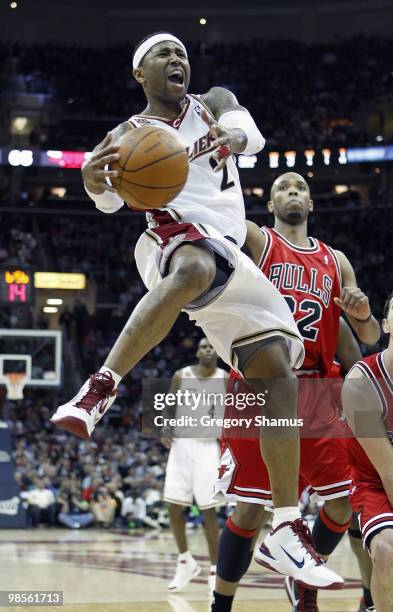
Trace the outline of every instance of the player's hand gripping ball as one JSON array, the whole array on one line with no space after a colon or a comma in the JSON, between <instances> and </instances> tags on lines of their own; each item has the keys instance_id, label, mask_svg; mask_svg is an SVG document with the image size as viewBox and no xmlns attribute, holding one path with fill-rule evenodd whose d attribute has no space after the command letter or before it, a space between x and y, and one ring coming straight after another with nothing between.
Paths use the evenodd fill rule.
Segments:
<instances>
[{"instance_id":1,"label":"player's hand gripping ball","mask_svg":"<svg viewBox=\"0 0 393 612\"><path fill-rule=\"evenodd\" d=\"M138 128L131 129L121 136L116 143L120 157L110 165L111 171L117 171L118 175L110 180L116 191L130 208L147 209L164 207L180 193L186 182L189 168L188 157L186 150L176 137L166 130L155 126L146 126Z\"/></svg>"}]
</instances>

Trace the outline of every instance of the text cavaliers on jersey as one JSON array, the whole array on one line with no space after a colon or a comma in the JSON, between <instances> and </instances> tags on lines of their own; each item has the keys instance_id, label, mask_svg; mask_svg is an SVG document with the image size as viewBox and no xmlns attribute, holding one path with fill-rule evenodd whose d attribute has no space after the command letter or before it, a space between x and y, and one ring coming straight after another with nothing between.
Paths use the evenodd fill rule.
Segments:
<instances>
[{"instance_id":1,"label":"text cavaliers on jersey","mask_svg":"<svg viewBox=\"0 0 393 612\"><path fill-rule=\"evenodd\" d=\"M338 261L333 249L317 239L309 238L311 247L303 248L291 243L272 228L261 227L266 239L265 247L259 265L262 271L283 295L291 309L299 330L304 339L306 354L302 369L317 370L325 376L330 370L335 354L339 330L340 309L334 302L334 297L339 297L341 292L341 274Z\"/></svg>"}]
</instances>

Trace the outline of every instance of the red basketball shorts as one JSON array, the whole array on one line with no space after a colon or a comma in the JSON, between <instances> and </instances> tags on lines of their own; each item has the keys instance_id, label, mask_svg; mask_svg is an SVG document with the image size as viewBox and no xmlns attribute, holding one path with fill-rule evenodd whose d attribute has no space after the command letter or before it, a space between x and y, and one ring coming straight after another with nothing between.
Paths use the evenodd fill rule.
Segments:
<instances>
[{"instance_id":1,"label":"red basketball shorts","mask_svg":"<svg viewBox=\"0 0 393 612\"><path fill-rule=\"evenodd\" d=\"M329 434L338 437L301 437L300 445L301 451L300 476L301 487L310 485L310 492L318 494L323 500L327 500L347 496L351 486L351 472L345 436L338 415L337 406L333 405L329 411L324 408L324 413L329 412L326 418L326 430ZM261 454L258 432L254 430L254 437L238 437L232 432L224 432L221 442L222 453L215 485L215 495L219 498L223 496L228 500L255 503L272 506L272 499L269 475ZM304 414L310 414L310 397L316 406L326 406L329 402L328 385L305 385L299 387L299 403L307 406ZM237 376L236 391L245 390L244 381ZM315 430L318 434L325 429L321 419ZM235 377L231 375L228 392ZM332 393L331 404L335 404L335 399Z\"/></svg>"}]
</instances>

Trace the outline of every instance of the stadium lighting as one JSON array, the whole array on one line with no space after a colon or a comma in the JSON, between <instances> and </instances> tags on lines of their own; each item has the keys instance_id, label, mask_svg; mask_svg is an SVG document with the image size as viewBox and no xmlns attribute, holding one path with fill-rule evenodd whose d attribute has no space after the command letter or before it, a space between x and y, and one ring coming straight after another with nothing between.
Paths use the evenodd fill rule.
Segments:
<instances>
[{"instance_id":1,"label":"stadium lighting","mask_svg":"<svg viewBox=\"0 0 393 612\"><path fill-rule=\"evenodd\" d=\"M238 160L238 167L241 168L254 168L257 162L257 156L255 155L247 155L249 156L243 155L239 155Z\"/></svg>"},{"instance_id":2,"label":"stadium lighting","mask_svg":"<svg viewBox=\"0 0 393 612\"><path fill-rule=\"evenodd\" d=\"M331 151L331 150L327 148L323 148L325 149L322 149L323 160L325 165L330 165Z\"/></svg>"},{"instance_id":3,"label":"stadium lighting","mask_svg":"<svg viewBox=\"0 0 393 612\"><path fill-rule=\"evenodd\" d=\"M58 186L60 187L55 187L51 188L50 193L55 196L61 198L62 198L66 195L67 191L65 187L62 187Z\"/></svg>"},{"instance_id":4,"label":"stadium lighting","mask_svg":"<svg viewBox=\"0 0 393 612\"><path fill-rule=\"evenodd\" d=\"M257 196L258 197L262 197L264 193L264 189L261 187L255 187L253 188L252 189L252 194Z\"/></svg>"},{"instance_id":5,"label":"stadium lighting","mask_svg":"<svg viewBox=\"0 0 393 612\"><path fill-rule=\"evenodd\" d=\"M43 312L47 314L54 314L58 312L58 308L53 306L47 306L43 307Z\"/></svg>"},{"instance_id":6,"label":"stadium lighting","mask_svg":"<svg viewBox=\"0 0 393 612\"><path fill-rule=\"evenodd\" d=\"M52 150L47 150L46 153L47 156L52 159L57 160L61 159L62 157L62 151Z\"/></svg>"},{"instance_id":7,"label":"stadium lighting","mask_svg":"<svg viewBox=\"0 0 393 612\"><path fill-rule=\"evenodd\" d=\"M272 168L278 168L279 164L279 153L277 152L269 152L269 167Z\"/></svg>"},{"instance_id":8,"label":"stadium lighting","mask_svg":"<svg viewBox=\"0 0 393 612\"><path fill-rule=\"evenodd\" d=\"M313 166L313 162L315 154L315 150L305 150L304 154L306 159L306 165L309 166Z\"/></svg>"},{"instance_id":9,"label":"stadium lighting","mask_svg":"<svg viewBox=\"0 0 393 612\"><path fill-rule=\"evenodd\" d=\"M296 151L286 151L284 154L284 155L286 159L286 163L287 167L293 167L295 166L296 158Z\"/></svg>"},{"instance_id":10,"label":"stadium lighting","mask_svg":"<svg viewBox=\"0 0 393 612\"><path fill-rule=\"evenodd\" d=\"M16 1L12 1L10 4L10 8L12 9L16 9L17 7L18 6Z\"/></svg>"},{"instance_id":11,"label":"stadium lighting","mask_svg":"<svg viewBox=\"0 0 393 612\"><path fill-rule=\"evenodd\" d=\"M30 150L20 150L14 149L9 152L8 156L8 160L9 164L15 167L19 166L28 167L33 164L33 152Z\"/></svg>"},{"instance_id":12,"label":"stadium lighting","mask_svg":"<svg viewBox=\"0 0 393 612\"><path fill-rule=\"evenodd\" d=\"M28 121L27 117L22 116L18 116L13 119L13 126L15 130L15 131L22 132L26 127L28 123Z\"/></svg>"},{"instance_id":13,"label":"stadium lighting","mask_svg":"<svg viewBox=\"0 0 393 612\"><path fill-rule=\"evenodd\" d=\"M56 306L61 305L63 304L63 300L60 298L48 298L46 302L47 302L48 306Z\"/></svg>"},{"instance_id":14,"label":"stadium lighting","mask_svg":"<svg viewBox=\"0 0 393 612\"><path fill-rule=\"evenodd\" d=\"M338 162L343 165L343 164L347 164L348 161L347 156L347 149L343 147L340 147L339 150L339 155Z\"/></svg>"},{"instance_id":15,"label":"stadium lighting","mask_svg":"<svg viewBox=\"0 0 393 612\"><path fill-rule=\"evenodd\" d=\"M200 18L199 22L201 26L202 25L206 25L207 21L206 18Z\"/></svg>"},{"instance_id":16,"label":"stadium lighting","mask_svg":"<svg viewBox=\"0 0 393 612\"><path fill-rule=\"evenodd\" d=\"M336 194L340 194L345 193L349 191L349 189L348 185L338 184L334 186L334 191Z\"/></svg>"}]
</instances>

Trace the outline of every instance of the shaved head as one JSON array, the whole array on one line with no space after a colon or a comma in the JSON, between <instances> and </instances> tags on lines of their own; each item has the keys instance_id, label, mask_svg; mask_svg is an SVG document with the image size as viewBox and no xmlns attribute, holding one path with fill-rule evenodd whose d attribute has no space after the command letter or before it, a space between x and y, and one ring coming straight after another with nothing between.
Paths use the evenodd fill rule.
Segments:
<instances>
[{"instance_id":1,"label":"shaved head","mask_svg":"<svg viewBox=\"0 0 393 612\"><path fill-rule=\"evenodd\" d=\"M283 223L294 226L306 223L309 214L313 209L313 203L310 197L310 190L308 184L302 175L294 172L287 172L276 178L271 188L270 197L268 204L268 210L278 219Z\"/></svg>"},{"instance_id":2,"label":"shaved head","mask_svg":"<svg viewBox=\"0 0 393 612\"><path fill-rule=\"evenodd\" d=\"M302 182L306 185L309 192L310 192L308 184L306 181L303 176L298 173L294 172L287 172L277 177L273 183L270 192L270 196L271 200L273 200L273 196L275 191L281 182L288 180L290 181L292 180Z\"/></svg>"}]
</instances>

